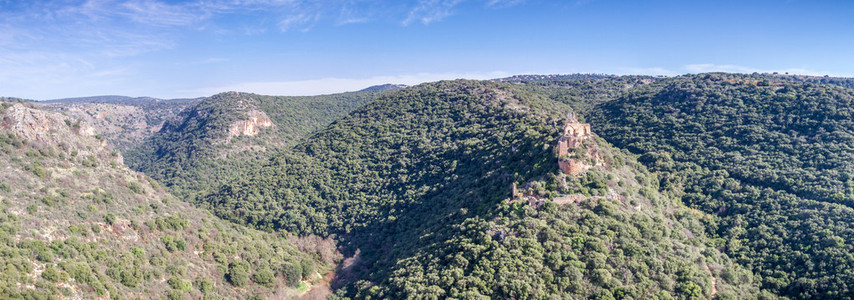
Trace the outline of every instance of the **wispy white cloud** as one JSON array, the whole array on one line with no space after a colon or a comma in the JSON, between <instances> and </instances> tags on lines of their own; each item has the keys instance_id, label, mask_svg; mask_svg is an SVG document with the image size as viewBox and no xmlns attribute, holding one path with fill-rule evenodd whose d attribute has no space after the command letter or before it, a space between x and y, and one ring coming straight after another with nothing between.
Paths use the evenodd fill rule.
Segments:
<instances>
[{"instance_id":1,"label":"wispy white cloud","mask_svg":"<svg viewBox=\"0 0 854 300\"><path fill-rule=\"evenodd\" d=\"M95 87L99 90L127 88L129 84L108 85L117 82L138 82L146 69L169 69L144 62L152 57L162 57L171 50L195 49L198 45L188 46L189 37L203 31L222 37L238 35L281 34L311 30L322 25L345 26L349 24L379 22L392 26L415 23L431 24L445 19L455 14L459 5L467 1L489 8L498 8L521 4L520 0L409 0L405 1L355 0L191 0L176 1L156 0L64 0L8 1L9 5L0 0L0 83L0 95L43 97L68 96L51 94L64 87L71 93L79 90L83 95L91 93L80 89ZM324 85L343 84L348 88L361 86L364 80L330 78ZM189 58L187 64L204 65L224 62L217 59ZM409 75L401 78L411 80L398 82L411 83L424 76ZM245 85L252 88L283 86L269 82L262 85ZM291 89L272 89L268 90L285 93ZM318 82L316 91L326 91ZM157 78L157 74L146 74L147 78ZM373 83L386 83L375 77ZM307 94L313 90L296 90ZM339 87L328 91L342 91ZM150 79L153 86L157 79Z\"/></svg>"},{"instance_id":2,"label":"wispy white cloud","mask_svg":"<svg viewBox=\"0 0 854 300\"><path fill-rule=\"evenodd\" d=\"M200 95L211 95L222 92L232 91L248 92L269 95L285 95L290 96L313 95L336 93L359 90L370 86L389 83L396 84L416 85L421 83L441 80L464 79L476 79L481 80L510 76L508 72L485 72L483 73L423 73L387 76L378 76L367 78L327 78L308 80L286 81L269 81L247 82L232 85L188 90L181 92L181 97L196 97Z\"/></svg>"},{"instance_id":3,"label":"wispy white cloud","mask_svg":"<svg viewBox=\"0 0 854 300\"><path fill-rule=\"evenodd\" d=\"M463 1L461 0L419 0L418 5L409 11L408 17L402 22L403 25L407 25L417 21L424 24L428 24L439 21L453 14L455 5L456 6Z\"/></svg>"},{"instance_id":4,"label":"wispy white cloud","mask_svg":"<svg viewBox=\"0 0 854 300\"><path fill-rule=\"evenodd\" d=\"M492 8L506 8L514 6L521 4L525 2L525 0L488 0L486 6Z\"/></svg>"},{"instance_id":5,"label":"wispy white cloud","mask_svg":"<svg viewBox=\"0 0 854 300\"><path fill-rule=\"evenodd\" d=\"M301 14L293 15L287 17L283 19L279 22L279 27L281 31L287 31L291 29L298 29L301 31L308 31L313 23L316 22L320 15L314 14L314 15L302 13Z\"/></svg>"},{"instance_id":6,"label":"wispy white cloud","mask_svg":"<svg viewBox=\"0 0 854 300\"><path fill-rule=\"evenodd\" d=\"M187 26L195 23L210 16L210 12L203 10L197 10L190 7L176 5L172 5L151 0L135 0L122 3L124 10L118 11L135 22L161 26Z\"/></svg>"}]
</instances>

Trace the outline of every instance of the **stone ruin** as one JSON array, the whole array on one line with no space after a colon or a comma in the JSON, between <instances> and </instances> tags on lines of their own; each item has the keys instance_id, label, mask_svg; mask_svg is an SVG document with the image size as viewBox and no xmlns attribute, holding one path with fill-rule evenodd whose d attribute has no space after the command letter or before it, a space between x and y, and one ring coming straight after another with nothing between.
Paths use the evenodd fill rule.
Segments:
<instances>
[{"instance_id":1,"label":"stone ruin","mask_svg":"<svg viewBox=\"0 0 854 300\"><path fill-rule=\"evenodd\" d=\"M587 158L592 158L593 161L599 161L598 148L593 145L589 147L583 147L584 141L591 137L590 123L579 123L574 114L568 114L563 130L562 136L559 138L556 150L559 159L558 163L560 168L565 174L572 175L576 175L584 172L590 169L593 165L587 162Z\"/></svg>"}]
</instances>

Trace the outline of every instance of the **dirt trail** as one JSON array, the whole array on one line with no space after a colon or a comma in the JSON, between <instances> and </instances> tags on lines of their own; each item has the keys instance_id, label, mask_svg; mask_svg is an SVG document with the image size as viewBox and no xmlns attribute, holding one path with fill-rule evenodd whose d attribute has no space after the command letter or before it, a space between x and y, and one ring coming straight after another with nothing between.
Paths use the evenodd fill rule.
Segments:
<instances>
[{"instance_id":1,"label":"dirt trail","mask_svg":"<svg viewBox=\"0 0 854 300\"><path fill-rule=\"evenodd\" d=\"M718 292L717 285L717 281L718 279L714 277L714 275L708 265L706 265L704 266L706 270L712 277L712 290L711 297L709 298L714 298Z\"/></svg>"}]
</instances>

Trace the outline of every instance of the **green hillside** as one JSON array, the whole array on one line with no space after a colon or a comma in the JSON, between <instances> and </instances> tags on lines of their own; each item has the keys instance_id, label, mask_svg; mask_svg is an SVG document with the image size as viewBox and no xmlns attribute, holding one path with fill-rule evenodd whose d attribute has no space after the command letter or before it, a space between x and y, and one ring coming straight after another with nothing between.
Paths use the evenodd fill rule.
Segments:
<instances>
[{"instance_id":1,"label":"green hillside","mask_svg":"<svg viewBox=\"0 0 854 300\"><path fill-rule=\"evenodd\" d=\"M602 164L580 175L564 175L559 171L553 150L569 106L510 84L469 81L454 81L425 84L388 94L357 110L295 146L293 150L279 153L264 166L223 186L200 200L219 216L262 229L334 236L349 257L338 271L338 296L361 298L415 298L419 297L548 299L558 295L574 298L740 298L760 294L752 275L719 252L705 235L704 225L712 216L682 206L676 199L659 193L658 179L626 153L593 136L585 147L597 148ZM552 199L571 196L579 202L558 204ZM530 205L520 195L544 201L543 206ZM510 194L514 183L520 186L516 196Z\"/></svg>"},{"instance_id":2,"label":"green hillside","mask_svg":"<svg viewBox=\"0 0 854 300\"><path fill-rule=\"evenodd\" d=\"M0 299L91 299L102 297L114 299L137 298L195 299L292 297L299 294L300 280L317 281L319 275L328 271L335 258L335 249L305 248L305 254L295 244L308 245L298 238L252 230L223 221L170 195L153 180L124 166L121 154L109 149L89 125L58 114L33 108L26 105L1 102L0 110L0 213Z\"/></svg>"},{"instance_id":3,"label":"green hillside","mask_svg":"<svg viewBox=\"0 0 854 300\"><path fill-rule=\"evenodd\" d=\"M135 148L125 153L129 167L141 171L163 183L178 197L192 197L197 193L226 179L242 174L273 153L294 144L300 139L326 126L335 119L369 102L387 91L383 90L304 97L279 97L233 92L218 94L203 100L179 113L177 120L166 123L160 131ZM253 119L270 121L269 128L259 123L254 125L255 131L248 134L240 131Z\"/></svg>"},{"instance_id":4,"label":"green hillside","mask_svg":"<svg viewBox=\"0 0 854 300\"><path fill-rule=\"evenodd\" d=\"M601 103L589 112L588 118L600 135L617 146L641 155L640 161L663 176L663 189L681 197L685 204L717 216L707 231L716 237L716 245L760 276L763 287L780 294L796 298L853 298L854 284L854 182L854 90L838 87L833 84L814 84L812 79L802 82L793 77L723 74L700 74L666 79L635 89L613 101Z\"/></svg>"}]
</instances>

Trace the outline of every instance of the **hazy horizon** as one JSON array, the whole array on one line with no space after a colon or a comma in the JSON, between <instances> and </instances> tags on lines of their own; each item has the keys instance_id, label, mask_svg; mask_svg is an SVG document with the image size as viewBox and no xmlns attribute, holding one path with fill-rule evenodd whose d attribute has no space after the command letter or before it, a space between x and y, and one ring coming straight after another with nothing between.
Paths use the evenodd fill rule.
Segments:
<instances>
[{"instance_id":1,"label":"hazy horizon","mask_svg":"<svg viewBox=\"0 0 854 300\"><path fill-rule=\"evenodd\" d=\"M392 2L349 0L317 2L298 0L163 1L159 0L44 0L27 2L0 1L0 95L40 100L97 95L144 95L157 98L196 98L230 90L275 95L311 95L344 92L384 83L414 84L445 79L489 79L521 74L600 73L622 75L673 75L717 71L747 73L786 72L810 75L853 76L854 62L847 57L854 49L852 16L854 3L843 1L732 1L705 3L662 1L631 2L595 0L571 1L495 0L427 0Z\"/></svg>"}]
</instances>

